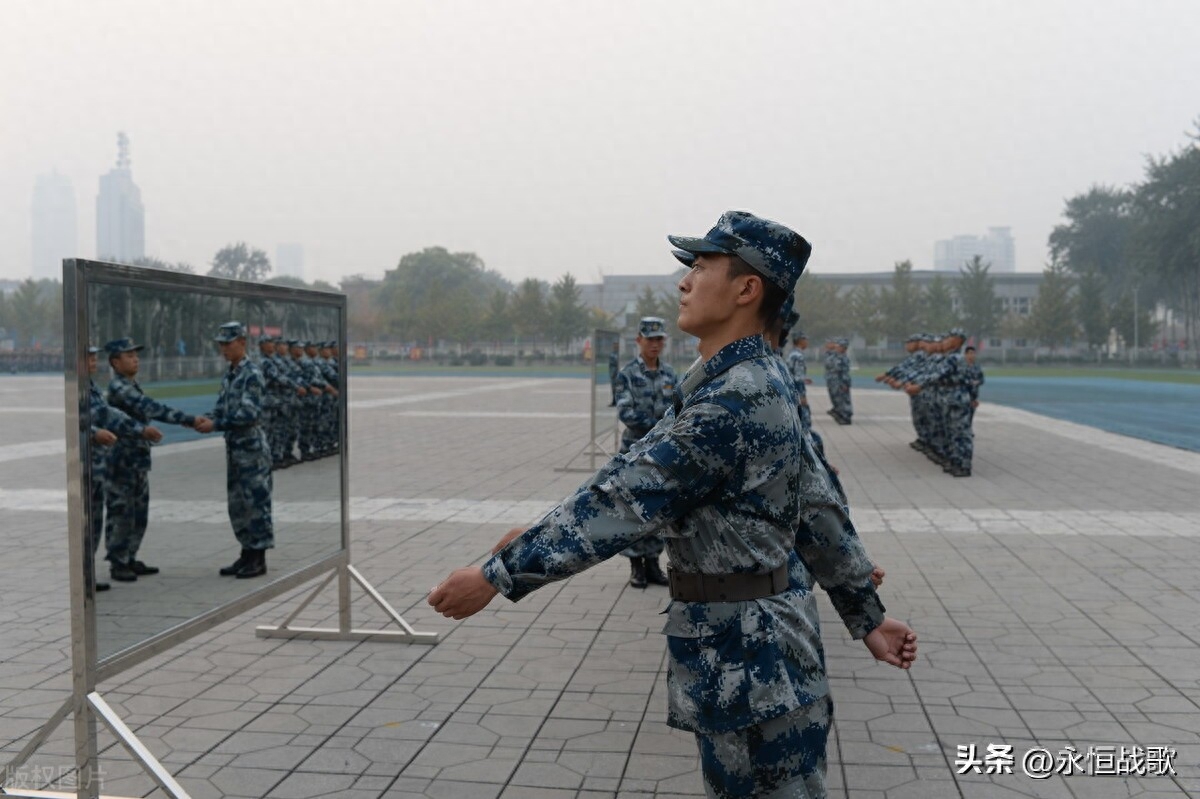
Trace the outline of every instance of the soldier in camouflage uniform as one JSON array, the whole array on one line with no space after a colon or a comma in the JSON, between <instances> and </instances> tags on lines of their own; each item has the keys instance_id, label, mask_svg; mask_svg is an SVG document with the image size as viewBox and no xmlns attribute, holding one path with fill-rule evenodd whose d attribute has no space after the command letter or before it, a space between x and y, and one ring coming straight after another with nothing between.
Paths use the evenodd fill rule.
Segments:
<instances>
[{"instance_id":1,"label":"soldier in camouflage uniform","mask_svg":"<svg viewBox=\"0 0 1200 799\"><path fill-rule=\"evenodd\" d=\"M966 363L966 380L969 386L971 402L970 421L973 427L973 418L976 410L979 405L980 388L985 382L984 374L980 366L976 363L977 353L975 346L968 346L963 353Z\"/></svg>"},{"instance_id":2,"label":"soldier in camouflage uniform","mask_svg":"<svg viewBox=\"0 0 1200 799\"><path fill-rule=\"evenodd\" d=\"M620 358L620 342L614 340L611 351L608 356L608 370L610 382L611 396L610 407L616 406L617 402L618 383L617 378L620 371L619 356Z\"/></svg>"},{"instance_id":3,"label":"soldier in camouflage uniform","mask_svg":"<svg viewBox=\"0 0 1200 799\"><path fill-rule=\"evenodd\" d=\"M106 498L107 470L111 447L120 437L131 438L142 438L150 442L160 441L163 435L158 429L138 422L119 410L110 406L92 379L89 379L90 473L89 512L89 536L91 544L87 551L93 559L102 538ZM96 375L99 347L89 347L87 354L89 374ZM110 589L109 583L95 579L95 591L105 591Z\"/></svg>"},{"instance_id":4,"label":"soldier in camouflage uniform","mask_svg":"<svg viewBox=\"0 0 1200 799\"><path fill-rule=\"evenodd\" d=\"M123 582L133 582L140 576L156 574L160 570L136 559L148 522L149 493L148 474L151 468L150 441L138 438L120 438L112 447L109 461L106 503L107 518L105 532L111 579ZM201 419L154 400L144 394L135 379L140 365L138 354L143 347L135 344L127 337L108 342L104 348L116 375L108 385L107 403L144 425L152 419L191 428Z\"/></svg>"},{"instance_id":5,"label":"soldier in camouflage uniform","mask_svg":"<svg viewBox=\"0 0 1200 799\"><path fill-rule=\"evenodd\" d=\"M262 414L260 425L267 435L268 445L272 455L272 469L281 468L281 458L276 458L275 454L282 451L282 445L278 440L278 433L281 428L279 420L284 411L284 396L290 389L278 363L273 359L275 338L268 335L261 335L258 340L260 355L257 365L263 377L265 388L262 405Z\"/></svg>"},{"instance_id":6,"label":"soldier in camouflage uniform","mask_svg":"<svg viewBox=\"0 0 1200 799\"><path fill-rule=\"evenodd\" d=\"M219 570L220 575L245 579L261 576L267 573L265 551L273 547L271 452L265 431L261 425L265 383L259 367L247 357L245 328L239 322L229 322L221 326L215 338L223 356L230 364L223 378L217 402L210 418L197 425L199 432L223 431L226 451L228 513L236 539L242 545L241 554L234 563Z\"/></svg>"},{"instance_id":7,"label":"soldier in camouflage uniform","mask_svg":"<svg viewBox=\"0 0 1200 799\"><path fill-rule=\"evenodd\" d=\"M831 712L813 583L819 580L853 636L864 641L875 658L906 669L916 657L916 637L904 623L887 618L870 578L871 564L836 495L807 457L793 396L761 333L792 289L811 251L807 241L785 227L743 212L727 212L703 239L671 237L672 243L699 256L681 283L679 328L699 338L702 360L685 374L672 413L627 452L616 457L530 529L510 531L483 566L456 570L430 592L429 604L444 615L461 619L480 611L498 592L515 601L544 585L582 571L614 555L646 535L662 532L670 552L672 601L667 611L669 725L696 734L706 790L712 797L824 797L825 751Z\"/></svg>"},{"instance_id":8,"label":"soldier in camouflage uniform","mask_svg":"<svg viewBox=\"0 0 1200 799\"><path fill-rule=\"evenodd\" d=\"M288 378L295 387L295 391L287 395L280 418L279 440L282 451L272 456L280 463L280 468L287 468L300 462L296 454L300 429L300 410L304 399L308 394L308 390L303 381L303 373L298 364L291 355L291 347L295 341L281 338L276 343L275 359L280 368L280 373Z\"/></svg>"},{"instance_id":9,"label":"soldier in camouflage uniform","mask_svg":"<svg viewBox=\"0 0 1200 799\"><path fill-rule=\"evenodd\" d=\"M321 431L319 457L333 455L338 449L338 409L339 375L336 361L332 354L333 341L319 342L318 356L315 361L329 389L325 394L320 420Z\"/></svg>"},{"instance_id":10,"label":"soldier in camouflage uniform","mask_svg":"<svg viewBox=\"0 0 1200 799\"><path fill-rule=\"evenodd\" d=\"M852 416L850 361L846 353L849 343L848 338L836 338L827 343L827 350L825 355L826 383L832 406L829 412L839 424L846 425L851 424Z\"/></svg>"},{"instance_id":11,"label":"soldier in camouflage uniform","mask_svg":"<svg viewBox=\"0 0 1200 799\"><path fill-rule=\"evenodd\" d=\"M673 405L677 383L677 377L672 367L660 359L666 336L666 325L663 319L656 317L645 317L640 320L636 341L639 351L638 356L621 369L617 377L617 416L625 426L621 436L621 453L628 452L632 445L651 430ZM648 582L664 586L669 583L659 563L659 557L665 547L660 536L646 536L620 554L629 559L631 572L630 585L636 588L645 588Z\"/></svg>"},{"instance_id":12,"label":"soldier in camouflage uniform","mask_svg":"<svg viewBox=\"0 0 1200 799\"><path fill-rule=\"evenodd\" d=\"M808 345L807 337L803 330L796 329L792 334L793 350L789 353L787 362L799 400L799 414L801 423L805 430L812 430L811 412L807 396L807 386L812 384L813 380L807 377L807 366L804 353Z\"/></svg>"},{"instance_id":13,"label":"soldier in camouflage uniform","mask_svg":"<svg viewBox=\"0 0 1200 799\"><path fill-rule=\"evenodd\" d=\"M969 381L964 358L958 351L967 338L961 328L954 328L943 338L938 357L931 358L927 369L905 388L910 395L933 391L941 425L934 445L938 458L934 460L942 464L945 471L956 477L970 477L973 445L970 421L971 403Z\"/></svg>"},{"instance_id":14,"label":"soldier in camouflage uniform","mask_svg":"<svg viewBox=\"0 0 1200 799\"><path fill-rule=\"evenodd\" d=\"M291 348L291 354L301 376L301 382L308 390L307 396L302 398L299 411L300 427L298 441L301 462L315 460L317 456L319 425L319 415L323 397L327 386L316 365L307 354L309 343L298 339Z\"/></svg>"}]
</instances>

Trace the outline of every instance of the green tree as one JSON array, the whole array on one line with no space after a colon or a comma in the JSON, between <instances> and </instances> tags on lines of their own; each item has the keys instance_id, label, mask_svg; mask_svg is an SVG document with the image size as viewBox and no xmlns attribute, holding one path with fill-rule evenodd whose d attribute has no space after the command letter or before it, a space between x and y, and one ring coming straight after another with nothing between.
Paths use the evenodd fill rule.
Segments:
<instances>
[{"instance_id":1,"label":"green tree","mask_svg":"<svg viewBox=\"0 0 1200 799\"><path fill-rule=\"evenodd\" d=\"M910 260L895 263L891 287L881 289L879 303L882 315L882 333L887 336L889 342L902 341L911 333L921 328L924 323L924 300L923 293L912 277L912 264Z\"/></svg>"},{"instance_id":2,"label":"green tree","mask_svg":"<svg viewBox=\"0 0 1200 799\"><path fill-rule=\"evenodd\" d=\"M12 294L7 303L8 312L11 328L10 332L18 349L32 346L42 341L42 334L48 312L47 304L43 297L38 282L32 279L25 279Z\"/></svg>"},{"instance_id":3,"label":"green tree","mask_svg":"<svg viewBox=\"0 0 1200 799\"><path fill-rule=\"evenodd\" d=\"M1069 342L1077 333L1075 306L1075 299L1073 295L1074 279L1064 264L1052 263L1043 272L1043 277L1028 320L1028 328L1031 335L1040 344L1054 350L1060 345Z\"/></svg>"},{"instance_id":4,"label":"green tree","mask_svg":"<svg viewBox=\"0 0 1200 799\"><path fill-rule=\"evenodd\" d=\"M955 288L959 301L961 322L966 328L967 334L982 339L994 332L1000 313L998 300L995 294L994 281L990 274L990 264L985 264L980 256L974 256L960 271L961 278Z\"/></svg>"},{"instance_id":5,"label":"green tree","mask_svg":"<svg viewBox=\"0 0 1200 799\"><path fill-rule=\"evenodd\" d=\"M805 272L797 282L794 294L795 298L794 308L800 316L798 325L813 342L819 342L829 337L845 334L847 325L846 318L846 302L839 296L837 288L833 283L822 281Z\"/></svg>"},{"instance_id":6,"label":"green tree","mask_svg":"<svg viewBox=\"0 0 1200 799\"><path fill-rule=\"evenodd\" d=\"M496 289L492 293L484 313L479 332L481 338L489 342L495 343L512 337L514 328L509 309L509 294L501 289Z\"/></svg>"},{"instance_id":7,"label":"green tree","mask_svg":"<svg viewBox=\"0 0 1200 799\"><path fill-rule=\"evenodd\" d=\"M648 317L659 316L661 309L660 297L656 295L652 288L648 285L643 287L643 290L637 299L635 307L635 318L633 322L634 328L641 318Z\"/></svg>"},{"instance_id":8,"label":"green tree","mask_svg":"<svg viewBox=\"0 0 1200 799\"><path fill-rule=\"evenodd\" d=\"M513 295L511 303L511 316L516 336L520 339L533 342L541 341L546 332L548 321L545 284L534 278L526 278L519 285Z\"/></svg>"},{"instance_id":9,"label":"green tree","mask_svg":"<svg viewBox=\"0 0 1200 799\"><path fill-rule=\"evenodd\" d=\"M949 282L940 275L935 275L925 291L924 310L925 323L930 333L942 333L960 323L953 307L953 290Z\"/></svg>"},{"instance_id":10,"label":"green tree","mask_svg":"<svg viewBox=\"0 0 1200 799\"><path fill-rule=\"evenodd\" d=\"M1066 265L1076 276L1095 275L1099 277L1105 305L1110 304L1126 291L1136 277L1135 269L1129 255L1130 241L1134 226L1132 207L1133 196L1130 191L1106 186L1094 186L1084 194L1068 199L1063 214L1067 221L1055 227L1048 238L1052 261Z\"/></svg>"},{"instance_id":11,"label":"green tree","mask_svg":"<svg viewBox=\"0 0 1200 799\"><path fill-rule=\"evenodd\" d=\"M1108 303L1105 296L1106 280L1099 271L1088 271L1079 276L1078 289L1075 305L1078 315L1078 322L1084 338L1090 348L1101 347L1107 343L1110 328Z\"/></svg>"},{"instance_id":12,"label":"green tree","mask_svg":"<svg viewBox=\"0 0 1200 799\"><path fill-rule=\"evenodd\" d=\"M244 241L221 248L215 255L208 275L214 277L230 278L247 281L260 282L265 279L271 270L271 265L265 252L260 249L251 249Z\"/></svg>"},{"instance_id":13,"label":"green tree","mask_svg":"<svg viewBox=\"0 0 1200 799\"><path fill-rule=\"evenodd\" d=\"M573 276L568 273L563 275L551 288L547 309L547 327L551 340L565 348L569 345L570 341L585 334L588 326L588 314L580 300L581 293Z\"/></svg>"},{"instance_id":14,"label":"green tree","mask_svg":"<svg viewBox=\"0 0 1200 799\"><path fill-rule=\"evenodd\" d=\"M883 320L880 308L880 299L872 287L866 284L860 284L852 289L845 297L848 321L852 330L862 335L868 345L876 342L880 334Z\"/></svg>"},{"instance_id":15,"label":"green tree","mask_svg":"<svg viewBox=\"0 0 1200 799\"><path fill-rule=\"evenodd\" d=\"M1135 320L1134 297L1132 292L1128 292L1117 299L1110 308L1109 319L1112 327L1123 340L1128 348L1132 348L1136 345L1143 348L1159 334L1159 325L1154 318L1151 308L1143 301L1137 302L1136 325Z\"/></svg>"},{"instance_id":16,"label":"green tree","mask_svg":"<svg viewBox=\"0 0 1200 799\"><path fill-rule=\"evenodd\" d=\"M498 275L485 269L481 260L474 253L451 253L441 247L431 247L419 252L407 254L400 259L396 268L387 272L376 296L376 301L388 328L403 340L420 342L442 340L460 342L470 341L478 329L485 299L495 288L508 289L510 285Z\"/></svg>"}]
</instances>

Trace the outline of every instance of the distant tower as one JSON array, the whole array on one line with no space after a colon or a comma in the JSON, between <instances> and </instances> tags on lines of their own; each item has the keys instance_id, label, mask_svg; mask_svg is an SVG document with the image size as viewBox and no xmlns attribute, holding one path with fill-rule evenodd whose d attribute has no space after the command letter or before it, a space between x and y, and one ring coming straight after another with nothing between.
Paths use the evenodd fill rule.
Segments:
<instances>
[{"instance_id":1,"label":"distant tower","mask_svg":"<svg viewBox=\"0 0 1200 799\"><path fill-rule=\"evenodd\" d=\"M274 264L274 270L277 276L290 276L304 280L304 250L302 244L291 242L278 244L276 250L276 256Z\"/></svg>"},{"instance_id":2,"label":"distant tower","mask_svg":"<svg viewBox=\"0 0 1200 799\"><path fill-rule=\"evenodd\" d=\"M118 132L118 155L115 168L100 178L97 200L97 256L101 259L109 259L127 263L144 256L144 212L139 189L132 179L128 136L123 132Z\"/></svg>"},{"instance_id":3,"label":"distant tower","mask_svg":"<svg viewBox=\"0 0 1200 799\"><path fill-rule=\"evenodd\" d=\"M77 257L77 221L76 198L73 186L69 178L55 172L37 176L32 199L31 249L32 253L31 275L35 279L62 279L62 259Z\"/></svg>"}]
</instances>

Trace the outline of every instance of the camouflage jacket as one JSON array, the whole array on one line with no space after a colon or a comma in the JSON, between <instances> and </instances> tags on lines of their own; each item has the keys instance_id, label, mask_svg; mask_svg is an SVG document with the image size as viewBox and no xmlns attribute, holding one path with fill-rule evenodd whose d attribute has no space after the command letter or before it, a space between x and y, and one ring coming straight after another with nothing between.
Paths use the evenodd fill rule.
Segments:
<instances>
[{"instance_id":1,"label":"camouflage jacket","mask_svg":"<svg viewBox=\"0 0 1200 799\"><path fill-rule=\"evenodd\" d=\"M581 487L483 565L484 575L498 591L514 602L547 583L578 573L612 556L647 534L663 534L673 570L711 574L763 573L787 563L791 579L788 591L753 601L701 603L671 601L664 630L670 655L668 724L681 729L712 733L742 729L808 704L827 694L812 576L816 574L856 639L880 624L883 610L869 578L871 565L834 492L808 461L791 389L760 335L731 343L699 367L688 369L673 411L626 454L616 456Z\"/></svg>"},{"instance_id":2,"label":"camouflage jacket","mask_svg":"<svg viewBox=\"0 0 1200 799\"><path fill-rule=\"evenodd\" d=\"M332 387L337 388L339 383L338 376L338 371L336 365L331 359L321 358L316 358L315 363L325 382Z\"/></svg>"},{"instance_id":3,"label":"camouflage jacket","mask_svg":"<svg viewBox=\"0 0 1200 799\"><path fill-rule=\"evenodd\" d=\"M293 359L301 374L300 382L307 387L316 387L323 390L328 386L323 377L319 368L312 358L304 354L300 359Z\"/></svg>"},{"instance_id":4,"label":"camouflage jacket","mask_svg":"<svg viewBox=\"0 0 1200 799\"><path fill-rule=\"evenodd\" d=\"M786 363L798 398L806 396L807 390L805 381L807 377L807 366L805 356L802 350L795 348L788 354Z\"/></svg>"},{"instance_id":5,"label":"camouflage jacket","mask_svg":"<svg viewBox=\"0 0 1200 799\"><path fill-rule=\"evenodd\" d=\"M851 363L848 355L840 352L830 351L827 355L825 361L826 381L833 380L849 383L851 378Z\"/></svg>"},{"instance_id":6,"label":"camouflage jacket","mask_svg":"<svg viewBox=\"0 0 1200 799\"><path fill-rule=\"evenodd\" d=\"M617 376L617 411L619 420L626 425L626 430L622 432L622 440L626 447L649 432L673 405L678 381L673 368L660 359L658 369L650 370L640 355L620 370Z\"/></svg>"},{"instance_id":7,"label":"camouflage jacket","mask_svg":"<svg viewBox=\"0 0 1200 799\"><path fill-rule=\"evenodd\" d=\"M154 420L185 426L193 426L196 417L157 401L145 395L135 380L118 375L109 384L106 398L109 405L123 412L136 421L144 425ZM112 474L117 470L132 469L147 471L151 468L151 443L141 438L120 438L112 448L109 464Z\"/></svg>"},{"instance_id":8,"label":"camouflage jacket","mask_svg":"<svg viewBox=\"0 0 1200 799\"><path fill-rule=\"evenodd\" d=\"M964 364L964 373L970 395L971 400L978 400L981 387L985 381L984 372L978 364Z\"/></svg>"},{"instance_id":9,"label":"camouflage jacket","mask_svg":"<svg viewBox=\"0 0 1200 799\"><path fill-rule=\"evenodd\" d=\"M111 453L111 447L98 445L93 438L99 430L106 430L122 438L140 438L144 431L144 426L123 412L109 405L100 391L93 382L89 380L89 426L92 439L89 443L92 480L102 480L106 477L107 463Z\"/></svg>"},{"instance_id":10,"label":"camouflage jacket","mask_svg":"<svg viewBox=\"0 0 1200 799\"><path fill-rule=\"evenodd\" d=\"M283 403L283 397L289 394L294 394L297 384L285 371L274 355L260 357L256 364L261 374L264 384L263 409L279 408Z\"/></svg>"},{"instance_id":11,"label":"camouflage jacket","mask_svg":"<svg viewBox=\"0 0 1200 799\"><path fill-rule=\"evenodd\" d=\"M931 386L943 392L967 395L969 390L965 358L961 352L938 354L930 358L929 366L917 379L913 381L924 387Z\"/></svg>"},{"instance_id":12,"label":"camouflage jacket","mask_svg":"<svg viewBox=\"0 0 1200 799\"><path fill-rule=\"evenodd\" d=\"M263 434L258 425L261 414L265 386L262 373L254 362L247 357L229 367L224 375L216 404L210 415L215 430L223 432L227 441L258 439Z\"/></svg>"},{"instance_id":13,"label":"camouflage jacket","mask_svg":"<svg viewBox=\"0 0 1200 799\"><path fill-rule=\"evenodd\" d=\"M608 369L610 381L615 382L620 370L618 353L614 352L609 354L608 359Z\"/></svg>"}]
</instances>

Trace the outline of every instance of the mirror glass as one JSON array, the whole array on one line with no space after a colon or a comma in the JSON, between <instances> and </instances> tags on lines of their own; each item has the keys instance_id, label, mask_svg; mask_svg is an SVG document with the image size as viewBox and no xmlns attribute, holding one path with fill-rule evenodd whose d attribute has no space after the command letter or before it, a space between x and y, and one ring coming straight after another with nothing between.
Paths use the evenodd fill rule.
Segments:
<instances>
[{"instance_id":1,"label":"mirror glass","mask_svg":"<svg viewBox=\"0 0 1200 799\"><path fill-rule=\"evenodd\" d=\"M333 342L341 329L340 306L201 293L190 287L177 289L90 282L87 289L85 322L92 346L100 347L92 382L113 406L142 417L163 436L152 443L115 428L117 443L104 446L94 432L84 455L105 470L105 501L88 503L105 511L95 557L96 578L111 587L96 593L96 639L101 661L338 552L342 548L339 402L332 391L311 392L337 380L342 371L325 368L300 347L280 347L271 364L264 363L263 336L311 342ZM213 418L224 379L238 376L215 339L222 325L233 319L245 325L245 355L265 377L259 414L229 402L224 412L234 430L205 433L186 425L195 417ZM219 570L240 560L245 543L254 550L265 548L266 573L256 576L220 575ZM130 374L130 355L111 357L105 343L129 339L120 349L136 346L136 370ZM235 381L227 395L243 397L244 380ZM316 355L333 356L333 350L317 348ZM148 575L136 562L159 571ZM224 347L236 355L237 343Z\"/></svg>"}]
</instances>

